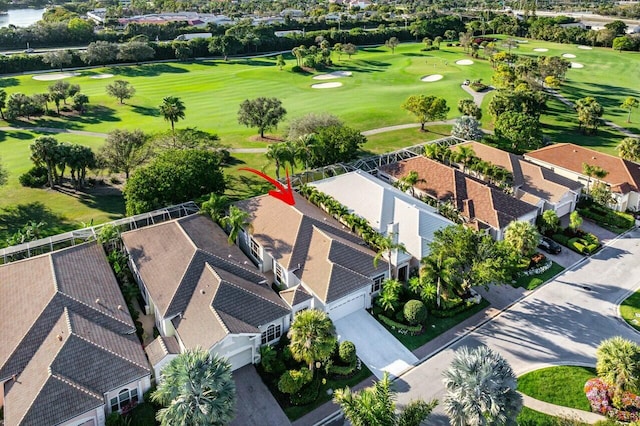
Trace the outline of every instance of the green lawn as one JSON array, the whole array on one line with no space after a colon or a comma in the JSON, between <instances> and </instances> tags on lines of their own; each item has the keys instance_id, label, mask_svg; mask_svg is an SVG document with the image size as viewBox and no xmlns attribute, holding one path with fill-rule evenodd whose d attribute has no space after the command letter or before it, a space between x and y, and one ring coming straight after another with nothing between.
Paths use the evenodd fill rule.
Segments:
<instances>
[{"instance_id":1,"label":"green lawn","mask_svg":"<svg viewBox=\"0 0 640 426\"><path fill-rule=\"evenodd\" d=\"M532 290L545 282L564 270L564 267L554 262L553 261L552 267L543 273L538 275L528 276L523 276L519 277L513 285L516 287L521 287L527 290Z\"/></svg>"},{"instance_id":2,"label":"green lawn","mask_svg":"<svg viewBox=\"0 0 640 426\"><path fill-rule=\"evenodd\" d=\"M440 318L429 315L426 322L425 328L425 332L419 335L413 336L399 333L385 324L380 322L390 333L410 350L412 351L422 346L436 337L489 306L489 302L483 299L479 304L452 317L446 318Z\"/></svg>"},{"instance_id":3,"label":"green lawn","mask_svg":"<svg viewBox=\"0 0 640 426\"><path fill-rule=\"evenodd\" d=\"M397 150L403 148L423 143L445 137L450 136L452 125L435 125L426 127L427 131L422 132L419 128L414 128L398 130L367 136L367 142L363 147L363 151L367 154L373 155Z\"/></svg>"},{"instance_id":4,"label":"green lawn","mask_svg":"<svg viewBox=\"0 0 640 426\"><path fill-rule=\"evenodd\" d=\"M570 426L568 425L577 426L582 426L587 424L575 422L567 422L566 420L533 410L527 407L523 407L517 418L517 424L520 426Z\"/></svg>"},{"instance_id":5,"label":"green lawn","mask_svg":"<svg viewBox=\"0 0 640 426\"><path fill-rule=\"evenodd\" d=\"M637 330L640 331L640 290L631 295L621 303L620 308L620 313L623 319L630 325Z\"/></svg>"},{"instance_id":6,"label":"green lawn","mask_svg":"<svg viewBox=\"0 0 640 426\"><path fill-rule=\"evenodd\" d=\"M590 406L584 391L584 385L590 379L596 377L596 373L594 368L574 366L555 366L534 371L523 375L518 378L518 390L527 395L539 400L566 407L579 409L586 411L590 411Z\"/></svg>"}]
</instances>

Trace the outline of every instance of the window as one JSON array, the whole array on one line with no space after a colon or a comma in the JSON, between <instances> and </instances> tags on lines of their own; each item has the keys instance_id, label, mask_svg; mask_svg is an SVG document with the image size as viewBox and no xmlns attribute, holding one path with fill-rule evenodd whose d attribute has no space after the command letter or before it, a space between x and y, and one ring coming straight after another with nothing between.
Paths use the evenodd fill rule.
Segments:
<instances>
[{"instance_id":1,"label":"window","mask_svg":"<svg viewBox=\"0 0 640 426\"><path fill-rule=\"evenodd\" d=\"M266 331L262 333L261 338L261 344L266 344L271 342L281 337L281 326L279 323L278 325L270 324Z\"/></svg>"},{"instance_id":2,"label":"window","mask_svg":"<svg viewBox=\"0 0 640 426\"><path fill-rule=\"evenodd\" d=\"M284 277L284 270L278 263L274 262L275 276L276 281L281 284L286 284L286 281Z\"/></svg>"},{"instance_id":3,"label":"window","mask_svg":"<svg viewBox=\"0 0 640 426\"><path fill-rule=\"evenodd\" d=\"M125 407L131 403L138 403L138 392L137 388L135 388L130 390L126 388L119 392L118 396L110 399L111 411L114 412L121 411Z\"/></svg>"},{"instance_id":4,"label":"window","mask_svg":"<svg viewBox=\"0 0 640 426\"><path fill-rule=\"evenodd\" d=\"M383 281L384 281L385 276L384 274L374 278L371 290L372 294L381 290Z\"/></svg>"},{"instance_id":5,"label":"window","mask_svg":"<svg viewBox=\"0 0 640 426\"><path fill-rule=\"evenodd\" d=\"M250 250L251 254L254 258L258 260L260 259L259 254L259 246L257 242L252 238L250 238Z\"/></svg>"}]
</instances>

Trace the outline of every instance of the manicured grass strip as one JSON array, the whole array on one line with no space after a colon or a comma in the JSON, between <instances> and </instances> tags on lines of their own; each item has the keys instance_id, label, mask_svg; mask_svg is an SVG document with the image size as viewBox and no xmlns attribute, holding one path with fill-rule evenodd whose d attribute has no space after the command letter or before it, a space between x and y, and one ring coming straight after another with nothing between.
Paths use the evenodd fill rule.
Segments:
<instances>
[{"instance_id":1,"label":"manicured grass strip","mask_svg":"<svg viewBox=\"0 0 640 426\"><path fill-rule=\"evenodd\" d=\"M522 276L518 278L513 286L516 287L521 287L527 290L532 290L545 282L564 270L564 267L554 262L551 267L551 268L541 274L537 275L527 276Z\"/></svg>"},{"instance_id":2,"label":"manicured grass strip","mask_svg":"<svg viewBox=\"0 0 640 426\"><path fill-rule=\"evenodd\" d=\"M314 403L302 406L292 406L282 409L290 420L295 420L309 413L321 405L329 401L333 398L333 394L330 395L326 392L330 389L339 389L347 386L352 387L360 383L372 375L371 371L370 371L363 362L361 368L354 376L347 379L327 379L326 384L321 384L318 398Z\"/></svg>"},{"instance_id":3,"label":"manicured grass strip","mask_svg":"<svg viewBox=\"0 0 640 426\"><path fill-rule=\"evenodd\" d=\"M586 411L590 411L590 406L584 391L584 385L590 379L596 377L595 368L575 366L556 366L530 372L518 378L518 390L523 393L536 399L557 405Z\"/></svg>"},{"instance_id":4,"label":"manicured grass strip","mask_svg":"<svg viewBox=\"0 0 640 426\"><path fill-rule=\"evenodd\" d=\"M403 148L419 144L448 136L451 134L452 125L435 125L427 127L425 132L420 131L419 127L407 129L398 130L367 136L367 142L362 148L364 155L371 155L394 151Z\"/></svg>"},{"instance_id":5,"label":"manicured grass strip","mask_svg":"<svg viewBox=\"0 0 640 426\"><path fill-rule=\"evenodd\" d=\"M467 310L462 312L455 316L447 318L440 318L429 315L426 324L424 333L416 336L407 335L398 333L383 323L380 322L390 333L410 350L412 351L422 346L436 337L489 306L489 302L483 299L479 304Z\"/></svg>"},{"instance_id":6,"label":"manicured grass strip","mask_svg":"<svg viewBox=\"0 0 640 426\"><path fill-rule=\"evenodd\" d=\"M631 295L621 303L620 308L620 313L623 319L630 325L637 330L640 331L640 290Z\"/></svg>"},{"instance_id":7,"label":"manicured grass strip","mask_svg":"<svg viewBox=\"0 0 640 426\"><path fill-rule=\"evenodd\" d=\"M587 424L574 422L570 423L560 418L533 410L527 407L523 407L517 418L517 424L520 426L558 426L565 425L582 426Z\"/></svg>"}]
</instances>

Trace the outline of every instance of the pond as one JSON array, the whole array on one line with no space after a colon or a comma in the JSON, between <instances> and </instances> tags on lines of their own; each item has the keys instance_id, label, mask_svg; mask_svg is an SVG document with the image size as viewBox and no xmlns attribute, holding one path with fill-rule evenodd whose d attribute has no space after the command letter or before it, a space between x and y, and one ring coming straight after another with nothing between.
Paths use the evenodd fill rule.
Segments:
<instances>
[{"instance_id":1,"label":"pond","mask_svg":"<svg viewBox=\"0 0 640 426\"><path fill-rule=\"evenodd\" d=\"M10 25L14 25L18 27L26 27L31 25L40 20L45 12L45 8L39 9L12 9L7 11L7 14L0 14L0 27L7 27Z\"/></svg>"}]
</instances>

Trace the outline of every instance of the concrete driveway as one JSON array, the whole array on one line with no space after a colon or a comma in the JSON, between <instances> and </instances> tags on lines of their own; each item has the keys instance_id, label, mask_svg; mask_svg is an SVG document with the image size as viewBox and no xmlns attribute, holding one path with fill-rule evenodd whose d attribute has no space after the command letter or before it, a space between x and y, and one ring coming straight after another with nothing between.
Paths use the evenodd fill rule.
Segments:
<instances>
[{"instance_id":1,"label":"concrete driveway","mask_svg":"<svg viewBox=\"0 0 640 426\"><path fill-rule=\"evenodd\" d=\"M558 254L551 254L546 252L539 249L538 250L542 253L548 258L565 268L567 268L573 265L584 258L584 256L575 252L567 247L562 246L562 251Z\"/></svg>"},{"instance_id":2,"label":"concrete driveway","mask_svg":"<svg viewBox=\"0 0 640 426\"><path fill-rule=\"evenodd\" d=\"M289 425L291 424L287 417L277 402L261 379L253 365L247 365L233 372L233 376L236 386L237 404L236 417L231 424L235 426L270 425Z\"/></svg>"},{"instance_id":3,"label":"concrete driveway","mask_svg":"<svg viewBox=\"0 0 640 426\"><path fill-rule=\"evenodd\" d=\"M357 354L377 378L382 378L384 371L388 372L394 379L418 362L417 358L401 343L380 324L366 310L360 310L334 322L338 336L340 341L347 340L352 341L356 346Z\"/></svg>"}]
</instances>

